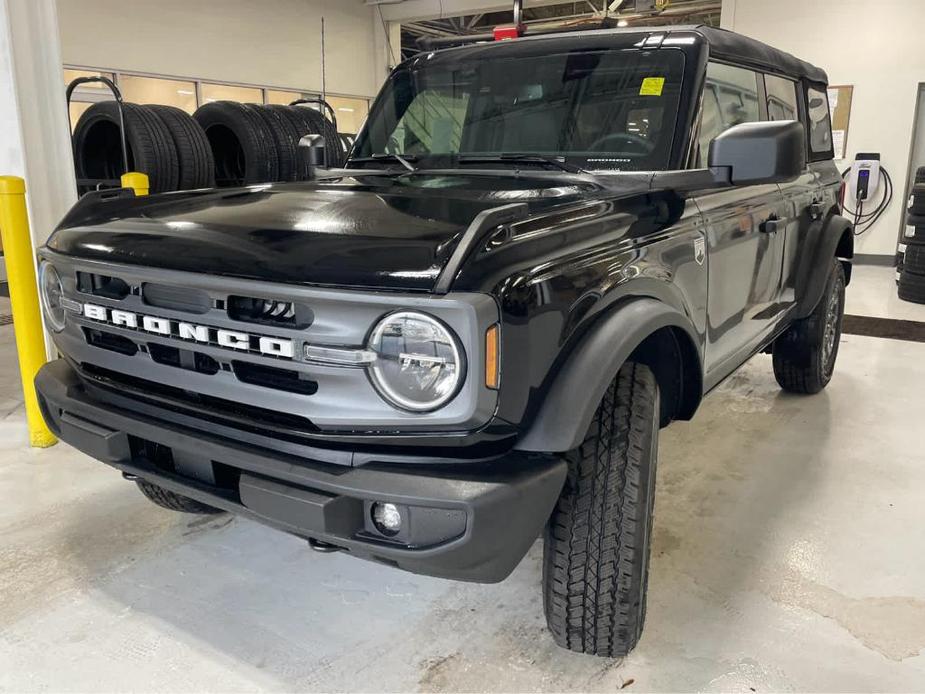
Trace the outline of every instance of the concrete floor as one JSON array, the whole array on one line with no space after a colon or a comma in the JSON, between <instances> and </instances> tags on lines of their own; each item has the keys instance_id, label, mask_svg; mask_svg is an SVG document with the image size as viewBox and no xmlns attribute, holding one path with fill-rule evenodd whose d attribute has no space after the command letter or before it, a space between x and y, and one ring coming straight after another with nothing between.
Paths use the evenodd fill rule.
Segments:
<instances>
[{"instance_id":1,"label":"concrete floor","mask_svg":"<svg viewBox=\"0 0 925 694\"><path fill-rule=\"evenodd\" d=\"M694 423L676 423L662 433L647 629L636 652L620 663L556 649L545 630L539 590L541 546L538 542L508 581L489 587L417 577L343 556L314 554L303 542L242 519L181 517L151 505L115 472L62 445L41 451L26 448L10 328L0 328L0 622L0 691L206 691L301 690L606 691L908 691L925 689L925 455L919 419L925 404L925 344L844 336L836 375L826 392L809 398L781 394L774 381L768 356L757 357L706 400ZM892 272L884 268L859 268L849 293L849 311L925 320L925 307L892 305Z\"/></svg>"}]
</instances>

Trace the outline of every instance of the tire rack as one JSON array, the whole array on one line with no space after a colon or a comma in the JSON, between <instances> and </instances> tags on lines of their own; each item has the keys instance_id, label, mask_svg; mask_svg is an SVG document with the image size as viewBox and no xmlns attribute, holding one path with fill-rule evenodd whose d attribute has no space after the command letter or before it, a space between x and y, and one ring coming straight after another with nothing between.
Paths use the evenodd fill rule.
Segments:
<instances>
[{"instance_id":1,"label":"tire rack","mask_svg":"<svg viewBox=\"0 0 925 694\"><path fill-rule=\"evenodd\" d=\"M73 156L76 158L77 154L73 137L74 125L71 121L70 112L71 98L76 88L82 84L89 83L102 83L111 91L118 106L119 118L120 141L123 167L123 173L129 173L129 161L125 127L124 104L121 92L111 79L101 76L95 77L78 77L71 81L66 88L66 97L69 133L71 134ZM105 187L118 188L123 187L120 179L77 179L78 193L82 186L92 187L98 190Z\"/></svg>"}]
</instances>

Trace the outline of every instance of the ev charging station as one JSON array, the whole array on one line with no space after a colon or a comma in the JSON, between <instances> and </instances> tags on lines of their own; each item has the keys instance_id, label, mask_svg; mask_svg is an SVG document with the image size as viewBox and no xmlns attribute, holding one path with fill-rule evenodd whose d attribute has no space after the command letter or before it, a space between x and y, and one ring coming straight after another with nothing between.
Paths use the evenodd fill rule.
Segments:
<instances>
[{"instance_id":1,"label":"ev charging station","mask_svg":"<svg viewBox=\"0 0 925 694\"><path fill-rule=\"evenodd\" d=\"M849 198L856 203L863 203L873 198L880 186L881 172L880 157L879 153L859 153L851 167L848 179L848 190Z\"/></svg>"},{"instance_id":2,"label":"ev charging station","mask_svg":"<svg viewBox=\"0 0 925 694\"><path fill-rule=\"evenodd\" d=\"M893 183L888 171L882 166L879 153L859 153L849 169L845 170L842 175L845 180L845 194L842 206L843 212L855 224L854 234L859 236L869 230L884 213L891 203L893 195Z\"/></svg>"}]
</instances>

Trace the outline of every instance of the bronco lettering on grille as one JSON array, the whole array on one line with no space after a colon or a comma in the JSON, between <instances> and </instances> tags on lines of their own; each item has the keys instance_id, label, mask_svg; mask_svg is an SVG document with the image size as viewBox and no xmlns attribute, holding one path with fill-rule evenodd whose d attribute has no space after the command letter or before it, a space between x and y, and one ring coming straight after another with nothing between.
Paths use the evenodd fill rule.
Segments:
<instances>
[{"instance_id":1,"label":"bronco lettering on grille","mask_svg":"<svg viewBox=\"0 0 925 694\"><path fill-rule=\"evenodd\" d=\"M110 324L114 326L139 330L155 334L241 351L252 351L272 356L290 359L294 358L294 348L293 341L288 339L254 335L243 332L223 329L189 323L156 316L145 315L123 310L92 304L83 304L80 311L86 318Z\"/></svg>"}]
</instances>

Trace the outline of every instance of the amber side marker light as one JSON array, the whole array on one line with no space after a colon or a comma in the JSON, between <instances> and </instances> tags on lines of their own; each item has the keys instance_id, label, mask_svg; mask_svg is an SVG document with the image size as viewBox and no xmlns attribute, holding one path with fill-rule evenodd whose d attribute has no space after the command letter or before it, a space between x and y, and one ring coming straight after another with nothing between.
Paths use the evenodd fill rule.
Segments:
<instances>
[{"instance_id":1,"label":"amber side marker light","mask_svg":"<svg viewBox=\"0 0 925 694\"><path fill-rule=\"evenodd\" d=\"M486 330L485 341L485 384L488 388L497 389L499 385L500 376L499 351L499 339L500 331L499 326L496 324Z\"/></svg>"}]
</instances>

